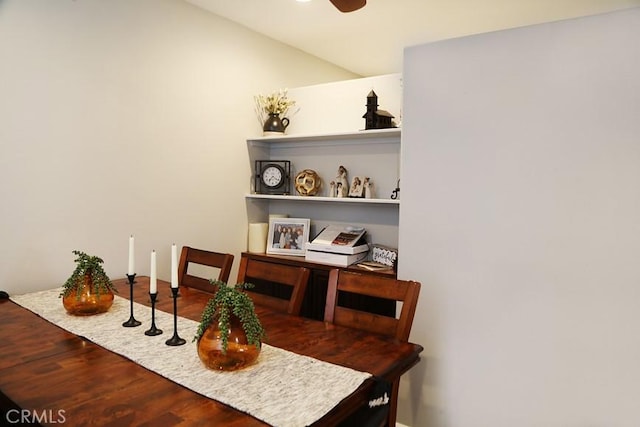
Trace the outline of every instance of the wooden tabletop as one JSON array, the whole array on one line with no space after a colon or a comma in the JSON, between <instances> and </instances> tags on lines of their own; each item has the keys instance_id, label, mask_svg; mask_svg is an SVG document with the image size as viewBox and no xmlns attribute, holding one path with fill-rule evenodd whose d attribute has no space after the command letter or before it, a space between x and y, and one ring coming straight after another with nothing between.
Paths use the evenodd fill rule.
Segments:
<instances>
[{"instance_id":1,"label":"wooden tabletop","mask_svg":"<svg viewBox=\"0 0 640 427\"><path fill-rule=\"evenodd\" d=\"M125 358L56 326L8 300L1 300L0 307L0 413L2 425L10 408L22 408L42 415L43 411L57 424L60 409L68 425L122 426L127 425L164 425L197 426L201 425L248 426L266 426L263 422L214 400L202 396L154 373ZM277 313L258 306L257 313L268 334L265 342L274 346L392 380L400 376L418 362L421 346L309 319ZM366 403L375 381L369 379L355 392L313 426L333 425ZM204 306L212 295L196 290L181 287L177 313L182 317L199 321ZM173 302L168 284L160 281L157 309L172 313ZM148 277L139 277L134 287L134 301L149 306ZM128 298L129 288L126 279L114 281L121 297ZM140 327L142 340L149 324Z\"/></svg>"}]
</instances>

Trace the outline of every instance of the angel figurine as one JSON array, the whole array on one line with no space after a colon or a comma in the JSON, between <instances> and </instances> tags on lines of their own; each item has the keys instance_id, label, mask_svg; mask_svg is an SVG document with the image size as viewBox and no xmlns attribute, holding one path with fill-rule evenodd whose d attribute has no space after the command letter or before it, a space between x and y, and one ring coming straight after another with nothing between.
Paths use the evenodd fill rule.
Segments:
<instances>
[{"instance_id":1,"label":"angel figurine","mask_svg":"<svg viewBox=\"0 0 640 427\"><path fill-rule=\"evenodd\" d=\"M375 197L374 194L373 183L370 179L369 177L365 177L364 180L364 196L366 199L370 199Z\"/></svg>"},{"instance_id":2,"label":"angel figurine","mask_svg":"<svg viewBox=\"0 0 640 427\"><path fill-rule=\"evenodd\" d=\"M347 171L345 167L341 165L338 170L338 176L336 177L336 181L337 197L347 197L349 191L349 187L347 179Z\"/></svg>"}]
</instances>

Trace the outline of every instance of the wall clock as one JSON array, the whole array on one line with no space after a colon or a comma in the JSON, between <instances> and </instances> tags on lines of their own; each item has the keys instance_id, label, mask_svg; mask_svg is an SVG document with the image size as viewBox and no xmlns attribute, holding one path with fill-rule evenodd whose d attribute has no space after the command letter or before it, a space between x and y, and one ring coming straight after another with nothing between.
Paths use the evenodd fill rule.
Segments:
<instances>
[{"instance_id":1,"label":"wall clock","mask_svg":"<svg viewBox=\"0 0 640 427\"><path fill-rule=\"evenodd\" d=\"M255 160L255 189L256 193L261 194L286 195L290 194L290 161L286 160Z\"/></svg>"}]
</instances>

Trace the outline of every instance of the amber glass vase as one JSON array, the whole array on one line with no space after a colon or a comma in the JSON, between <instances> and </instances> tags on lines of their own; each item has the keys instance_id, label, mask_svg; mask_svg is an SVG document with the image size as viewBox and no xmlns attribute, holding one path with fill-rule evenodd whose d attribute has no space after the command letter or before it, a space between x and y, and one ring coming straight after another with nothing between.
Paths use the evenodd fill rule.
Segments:
<instances>
[{"instance_id":1,"label":"amber glass vase","mask_svg":"<svg viewBox=\"0 0 640 427\"><path fill-rule=\"evenodd\" d=\"M89 272L79 279L78 289L73 291L68 295L63 297L63 306L69 314L80 316L92 315L105 312L112 306L114 298L114 293L109 289L100 289L99 295L95 289Z\"/></svg>"},{"instance_id":2,"label":"amber glass vase","mask_svg":"<svg viewBox=\"0 0 640 427\"><path fill-rule=\"evenodd\" d=\"M218 323L214 322L208 327L200 338L197 343L198 356L206 367L213 370L233 371L242 369L255 363L260 353L260 346L249 344L245 333L238 317L231 314L227 351L223 352L222 340Z\"/></svg>"}]
</instances>

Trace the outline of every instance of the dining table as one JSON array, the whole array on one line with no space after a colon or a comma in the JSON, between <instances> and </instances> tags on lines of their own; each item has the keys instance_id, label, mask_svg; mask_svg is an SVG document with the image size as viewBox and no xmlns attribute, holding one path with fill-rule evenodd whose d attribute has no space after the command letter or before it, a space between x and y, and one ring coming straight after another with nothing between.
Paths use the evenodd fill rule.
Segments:
<instances>
[{"instance_id":1,"label":"dining table","mask_svg":"<svg viewBox=\"0 0 640 427\"><path fill-rule=\"evenodd\" d=\"M144 335L151 326L147 318L136 328L126 328L121 324L130 316L139 316L151 306L148 276L138 276L132 286L127 279L113 280L119 306L128 310L108 328L100 327L96 319L107 314L85 316L80 322L65 312L60 298L51 297L58 289L44 294L46 313L53 313L56 318L82 323L85 332L73 333L20 301L29 301L28 294L0 300L0 425L11 424L21 416L31 425L56 425L63 422L76 426L245 426L299 425L275 420L297 419L295 415L305 410L303 396L278 409L282 418L267 418L227 400L209 397L206 392L190 386L191 378L213 384L224 375L201 366L185 364L171 346L164 342L178 333L175 325L199 322L204 308L214 294L181 286L175 299L169 283L158 279L158 295L155 305L156 315L163 314L160 340ZM292 364L287 376L277 379L256 379L255 390L268 389L267 396L286 396L290 386L287 379L303 376L299 366L317 366L342 369L355 374L356 382L343 396L311 421L301 421L301 425L334 426L368 405L380 382L393 382L418 363L423 349L420 345L308 318L283 313L256 305L256 312L266 332L263 342L263 353L283 352L301 359L302 365ZM98 339L106 335L113 341L125 335L130 337L124 345L125 351L115 351ZM225 385L225 395L251 395L250 388ZM332 386L330 378L310 378L310 383L316 389ZM261 354L256 366L268 374L270 358ZM196 353L192 336L181 336L186 341L185 350ZM175 367L164 371L155 369L153 364L161 360ZM136 356L126 353L127 346L136 347L144 354ZM261 410L269 410L267 402Z\"/></svg>"}]
</instances>

